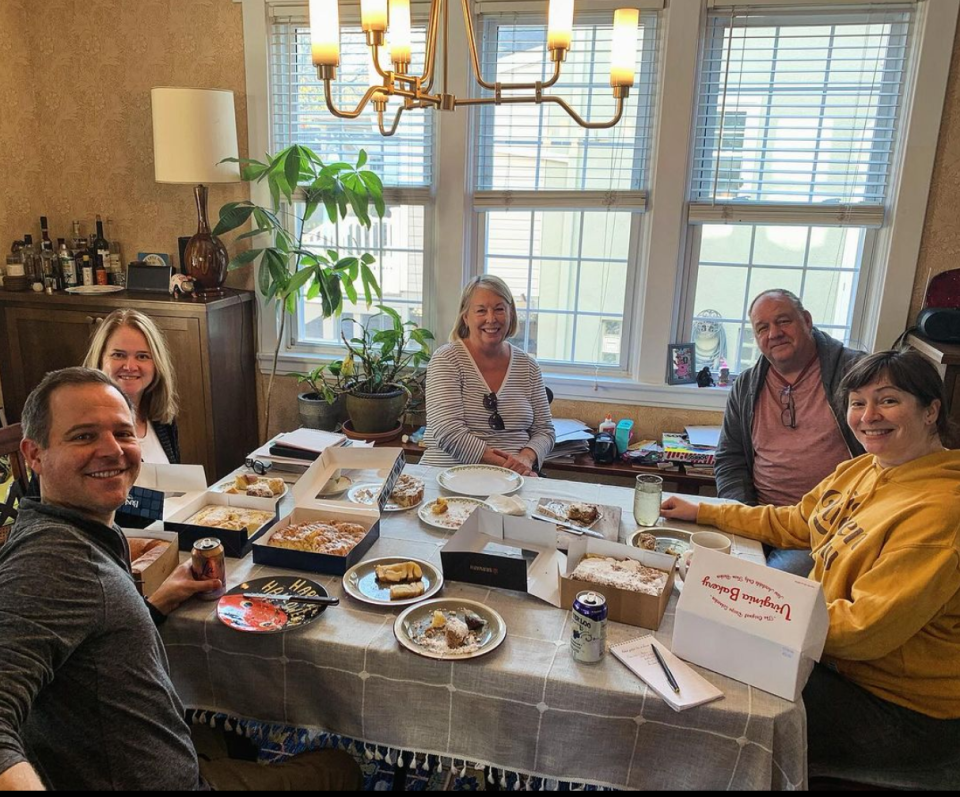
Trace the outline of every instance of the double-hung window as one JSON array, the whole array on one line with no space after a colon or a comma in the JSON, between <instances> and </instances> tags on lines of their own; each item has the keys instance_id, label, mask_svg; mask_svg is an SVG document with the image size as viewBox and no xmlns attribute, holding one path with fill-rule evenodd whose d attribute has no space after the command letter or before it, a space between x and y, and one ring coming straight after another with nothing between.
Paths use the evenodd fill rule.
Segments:
<instances>
[{"instance_id":1,"label":"double-hung window","mask_svg":"<svg viewBox=\"0 0 960 797\"><path fill-rule=\"evenodd\" d=\"M423 297L428 255L426 246L432 207L434 113L407 114L394 137L385 139L379 132L375 114L367 111L355 119L339 119L330 114L324 102L324 90L311 63L309 24L305 6L272 6L269 29L271 152L299 143L313 149L325 163L343 161L355 163L362 149L367 153L369 165L383 178L386 215L380 220L373 214L371 228L362 227L353 215L332 224L322 210L313 216L303 232L305 247L322 253L334 248L342 256L370 253L377 259L373 269L381 286L384 304L398 311L404 319L424 323ZM348 12L342 16L341 67L332 88L336 106L351 111L361 98L371 80L370 56L358 18L352 19ZM290 343L303 349L338 345L342 324L339 318L323 319L319 300L302 299ZM413 28L413 70L422 70L426 29L421 25ZM345 302L343 316L364 322L378 310ZM296 224L291 213L291 230L299 234Z\"/></svg>"},{"instance_id":2,"label":"double-hung window","mask_svg":"<svg viewBox=\"0 0 960 797\"><path fill-rule=\"evenodd\" d=\"M758 354L747 312L752 298L768 288L786 288L800 297L818 327L834 337L856 345L863 333L865 291L877 230L883 226L902 122L901 110L912 37L914 5L887 5L783 8L775 5L716 7L708 12L702 43L689 198L690 256L684 324L696 346L697 368L727 365L736 372L752 363Z\"/></svg>"},{"instance_id":3,"label":"double-hung window","mask_svg":"<svg viewBox=\"0 0 960 797\"><path fill-rule=\"evenodd\" d=\"M473 206L476 214L479 250L475 270L502 277L511 288L518 305L519 329L513 342L538 358L546 370L571 369L626 371L636 307L634 295L641 224L647 200L652 121L656 101L658 24L657 12L642 12L637 57L638 81L628 99L624 119L612 129L586 130L555 105L481 105L474 141ZM581 3L571 47L558 84L548 91L560 95L587 121L612 118L616 106L609 83L612 16L607 10L595 16ZM546 81L552 73L544 15L526 17L518 12L482 16L482 68L488 82Z\"/></svg>"}]
</instances>

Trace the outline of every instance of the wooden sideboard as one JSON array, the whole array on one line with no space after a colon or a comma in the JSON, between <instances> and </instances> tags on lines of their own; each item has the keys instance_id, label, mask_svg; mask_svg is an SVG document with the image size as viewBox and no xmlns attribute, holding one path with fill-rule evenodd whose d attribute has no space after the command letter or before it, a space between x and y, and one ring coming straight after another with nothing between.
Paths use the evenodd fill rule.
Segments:
<instances>
[{"instance_id":1,"label":"wooden sideboard","mask_svg":"<svg viewBox=\"0 0 960 797\"><path fill-rule=\"evenodd\" d=\"M251 292L226 290L223 296L212 300L179 299L163 294L127 291L95 296L0 292L0 378L4 392L3 403L9 423L18 422L26 397L48 371L81 364L95 325L117 308L134 308L153 318L166 337L176 375L181 407L177 417L182 463L204 465L209 483L236 468L257 445L254 330L254 296Z\"/></svg>"},{"instance_id":2,"label":"wooden sideboard","mask_svg":"<svg viewBox=\"0 0 960 797\"><path fill-rule=\"evenodd\" d=\"M960 345L935 342L916 334L911 334L906 339L907 344L922 354L936 366L944 382L950 416L955 423L960 427Z\"/></svg>"}]
</instances>

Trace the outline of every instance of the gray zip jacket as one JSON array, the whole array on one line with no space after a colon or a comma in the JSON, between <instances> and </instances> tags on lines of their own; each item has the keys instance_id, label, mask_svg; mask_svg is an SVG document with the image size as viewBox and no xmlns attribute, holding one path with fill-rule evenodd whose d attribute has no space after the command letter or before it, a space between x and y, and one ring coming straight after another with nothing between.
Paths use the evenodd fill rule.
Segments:
<instances>
[{"instance_id":1,"label":"gray zip jacket","mask_svg":"<svg viewBox=\"0 0 960 797\"><path fill-rule=\"evenodd\" d=\"M128 549L120 531L65 509L25 499L7 543L0 547L0 773L25 760L32 764L47 787L57 790L191 790L199 787L198 763L180 703L169 676L167 659L155 624L129 573Z\"/></svg>"},{"instance_id":2,"label":"gray zip jacket","mask_svg":"<svg viewBox=\"0 0 960 797\"><path fill-rule=\"evenodd\" d=\"M757 364L747 369L739 376L728 398L715 463L715 473L719 497L736 500L749 505L756 505L758 501L753 475L755 457L752 436L755 407L771 364L762 356ZM845 374L864 353L844 347L842 343L815 328L813 334L816 342L823 386L839 428L853 458L865 452L846 423L846 410L838 393L839 384Z\"/></svg>"}]
</instances>

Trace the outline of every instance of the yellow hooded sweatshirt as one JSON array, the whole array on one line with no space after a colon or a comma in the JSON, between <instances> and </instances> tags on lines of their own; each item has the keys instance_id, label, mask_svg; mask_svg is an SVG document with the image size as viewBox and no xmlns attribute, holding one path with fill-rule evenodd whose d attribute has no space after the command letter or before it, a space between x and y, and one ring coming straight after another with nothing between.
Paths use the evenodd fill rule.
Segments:
<instances>
[{"instance_id":1,"label":"yellow hooded sweatshirt","mask_svg":"<svg viewBox=\"0 0 960 797\"><path fill-rule=\"evenodd\" d=\"M960 451L942 451L884 470L870 454L843 463L795 506L787 507L700 504L697 521L764 542L780 548L811 548L815 565L810 577L823 585L830 621L823 662L835 665L838 672L882 699L935 718L960 719Z\"/></svg>"}]
</instances>

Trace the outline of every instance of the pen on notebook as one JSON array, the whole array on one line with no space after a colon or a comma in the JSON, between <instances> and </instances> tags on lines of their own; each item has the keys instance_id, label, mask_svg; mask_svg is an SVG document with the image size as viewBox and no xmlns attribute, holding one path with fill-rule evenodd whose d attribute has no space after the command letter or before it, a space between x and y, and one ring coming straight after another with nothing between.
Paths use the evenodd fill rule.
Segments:
<instances>
[{"instance_id":1,"label":"pen on notebook","mask_svg":"<svg viewBox=\"0 0 960 797\"><path fill-rule=\"evenodd\" d=\"M673 675L655 644L651 644L654 654L668 681L674 692L678 694L680 693L679 687Z\"/></svg>"}]
</instances>

